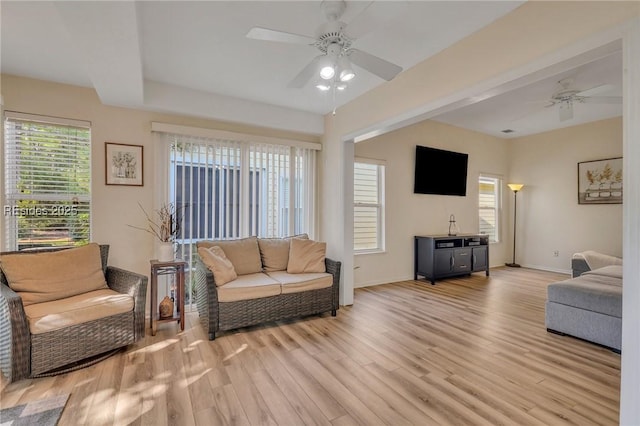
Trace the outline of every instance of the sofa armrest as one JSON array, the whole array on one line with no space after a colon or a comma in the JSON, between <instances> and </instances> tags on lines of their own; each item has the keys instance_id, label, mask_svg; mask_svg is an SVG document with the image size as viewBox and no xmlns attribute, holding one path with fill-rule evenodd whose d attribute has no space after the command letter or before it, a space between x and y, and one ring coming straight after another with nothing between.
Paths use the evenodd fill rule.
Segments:
<instances>
[{"instance_id":1,"label":"sofa armrest","mask_svg":"<svg viewBox=\"0 0 640 426\"><path fill-rule=\"evenodd\" d=\"M21 297L3 282L0 286L0 328L2 332L0 336L0 368L3 374L10 381L15 381L30 376L30 333L27 319L24 310L24 308Z\"/></svg>"},{"instance_id":2,"label":"sofa armrest","mask_svg":"<svg viewBox=\"0 0 640 426\"><path fill-rule=\"evenodd\" d=\"M205 326L205 330L209 335L210 341L214 338L219 326L219 319L218 298L217 287L215 283L213 272L207 267L199 256L195 256L196 276L196 303L201 323Z\"/></svg>"},{"instance_id":3,"label":"sofa armrest","mask_svg":"<svg viewBox=\"0 0 640 426\"><path fill-rule=\"evenodd\" d=\"M333 286L332 284L333 292L333 306L334 310L339 310L339 294L340 282L341 262L333 260L329 258L325 258L325 264L327 272L333 274Z\"/></svg>"},{"instance_id":4,"label":"sofa armrest","mask_svg":"<svg viewBox=\"0 0 640 426\"><path fill-rule=\"evenodd\" d=\"M134 298L134 319L135 341L142 339L145 334L145 312L148 277L143 275L132 272L112 266L107 266L106 277L107 285L113 290L123 294L128 294Z\"/></svg>"}]
</instances>

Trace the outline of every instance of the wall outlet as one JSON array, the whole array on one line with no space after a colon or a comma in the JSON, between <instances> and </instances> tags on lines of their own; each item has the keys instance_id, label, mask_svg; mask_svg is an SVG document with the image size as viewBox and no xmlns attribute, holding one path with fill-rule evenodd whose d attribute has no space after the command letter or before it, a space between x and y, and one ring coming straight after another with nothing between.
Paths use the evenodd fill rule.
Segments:
<instances>
[{"instance_id":1,"label":"wall outlet","mask_svg":"<svg viewBox=\"0 0 640 426\"><path fill-rule=\"evenodd\" d=\"M559 252L558 250L554 250L553 253L553 257L559 257Z\"/></svg>"}]
</instances>

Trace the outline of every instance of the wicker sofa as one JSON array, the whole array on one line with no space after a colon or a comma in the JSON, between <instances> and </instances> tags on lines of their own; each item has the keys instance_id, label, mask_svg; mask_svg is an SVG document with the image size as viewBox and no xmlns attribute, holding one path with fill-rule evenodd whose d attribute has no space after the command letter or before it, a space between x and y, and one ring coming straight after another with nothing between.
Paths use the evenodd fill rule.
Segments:
<instances>
[{"instance_id":1,"label":"wicker sofa","mask_svg":"<svg viewBox=\"0 0 640 426\"><path fill-rule=\"evenodd\" d=\"M198 255L195 260L196 270L197 306L200 320L210 340L214 340L218 331L225 331L273 321L329 312L335 317L339 306L339 286L341 262L322 257L322 273L317 269L312 272L291 271L289 252L298 242L298 238L276 239L259 239L253 237L240 240L212 241L202 241L198 243ZM203 249L211 249L220 246L237 273L237 278L223 285L203 258Z\"/></svg>"},{"instance_id":2,"label":"wicker sofa","mask_svg":"<svg viewBox=\"0 0 640 426\"><path fill-rule=\"evenodd\" d=\"M120 348L140 340L144 335L145 308L147 277L107 265L109 246L92 243L81 247L69 249L48 249L35 252L12 252L0 253L0 367L3 374L11 381L59 374L91 365L107 357ZM94 290L82 287L95 279L98 284ZM85 264L90 264L91 274L84 277Z\"/></svg>"}]
</instances>

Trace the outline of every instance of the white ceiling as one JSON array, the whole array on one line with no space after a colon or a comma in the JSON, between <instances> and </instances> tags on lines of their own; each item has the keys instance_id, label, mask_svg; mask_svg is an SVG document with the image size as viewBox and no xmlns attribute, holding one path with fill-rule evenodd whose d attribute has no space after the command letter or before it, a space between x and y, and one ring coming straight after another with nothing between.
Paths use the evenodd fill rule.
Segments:
<instances>
[{"instance_id":1,"label":"white ceiling","mask_svg":"<svg viewBox=\"0 0 640 426\"><path fill-rule=\"evenodd\" d=\"M383 80L361 69L347 91L340 93L334 105L330 95L319 93L311 83L302 89L287 89L287 84L318 52L313 47L252 40L245 37L250 28L257 26L312 36L325 20L318 1L144 1L136 2L48 1L38 2L1 1L1 72L11 74L94 88L103 103L232 121L319 134L323 132L322 115L381 84ZM488 1L412 1L387 4L394 17L354 42L354 46L408 69L513 10L524 2ZM442 121L492 134L510 126L517 132L514 136L547 130L559 122L550 110L527 104L531 100L544 101L553 93L559 77L458 110L438 117ZM620 86L621 60L617 68L608 62L592 73L588 67L575 72L576 88L583 89L606 83ZM576 107L576 120L599 119L622 114L611 107L599 112L591 103L584 114ZM342 20L348 23L371 5L366 1L348 1ZM509 122L521 115L525 119Z\"/></svg>"},{"instance_id":2,"label":"white ceiling","mask_svg":"<svg viewBox=\"0 0 640 426\"><path fill-rule=\"evenodd\" d=\"M570 78L574 81L570 89L582 91L604 85L611 85L605 90L597 93L598 97L603 96L622 97L622 52L615 46L614 51L603 57L523 86L489 98L489 99L456 109L433 118L438 121L503 138L515 138L618 116L622 116L622 103L609 104L591 103L574 103L573 107L574 111L573 118L561 122L559 115L559 105L551 106L549 101L552 95L560 90L559 80ZM502 133L507 129L513 130L513 133Z\"/></svg>"}]
</instances>

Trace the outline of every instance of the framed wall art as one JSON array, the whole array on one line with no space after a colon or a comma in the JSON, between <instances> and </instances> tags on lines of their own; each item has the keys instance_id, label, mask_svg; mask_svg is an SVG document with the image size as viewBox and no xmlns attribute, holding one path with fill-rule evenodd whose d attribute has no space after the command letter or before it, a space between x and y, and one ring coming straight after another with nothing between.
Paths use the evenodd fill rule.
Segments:
<instances>
[{"instance_id":1,"label":"framed wall art","mask_svg":"<svg viewBox=\"0 0 640 426\"><path fill-rule=\"evenodd\" d=\"M117 143L105 142L105 165L106 185L116 185L143 186L143 146L139 145L130 145Z\"/></svg>"},{"instance_id":2,"label":"framed wall art","mask_svg":"<svg viewBox=\"0 0 640 426\"><path fill-rule=\"evenodd\" d=\"M579 204L621 204L623 199L623 161L621 157L615 158L582 162L578 162L578 200Z\"/></svg>"}]
</instances>

